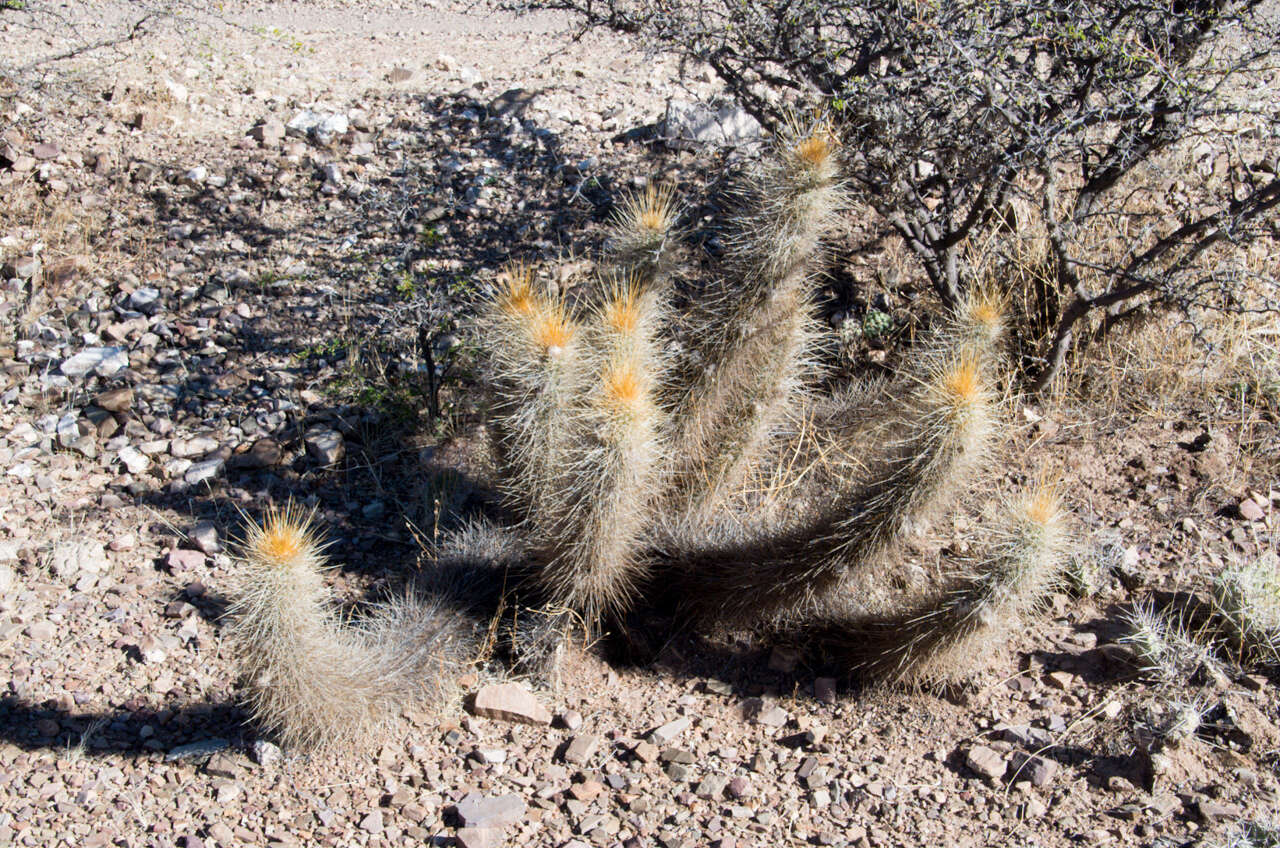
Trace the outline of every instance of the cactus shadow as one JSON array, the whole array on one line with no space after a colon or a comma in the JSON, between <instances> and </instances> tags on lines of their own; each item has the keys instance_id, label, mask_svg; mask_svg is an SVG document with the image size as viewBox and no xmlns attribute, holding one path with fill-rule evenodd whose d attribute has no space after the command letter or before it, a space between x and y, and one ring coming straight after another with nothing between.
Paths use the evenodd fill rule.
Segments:
<instances>
[{"instance_id":1,"label":"cactus shadow","mask_svg":"<svg viewBox=\"0 0 1280 848\"><path fill-rule=\"evenodd\" d=\"M253 734L245 712L232 702L195 703L174 707L152 709L141 705L134 709L123 709L77 714L61 706L34 703L20 697L8 696L0 700L0 738L24 751L61 750L71 757L125 754L141 757L157 757L193 743L212 741L225 747L243 747Z\"/></svg>"}]
</instances>

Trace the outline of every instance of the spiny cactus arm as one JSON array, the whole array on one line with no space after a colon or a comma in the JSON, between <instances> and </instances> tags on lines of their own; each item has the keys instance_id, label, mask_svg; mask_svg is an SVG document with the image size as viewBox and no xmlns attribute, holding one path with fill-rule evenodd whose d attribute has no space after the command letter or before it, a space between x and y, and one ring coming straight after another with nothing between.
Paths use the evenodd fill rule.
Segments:
<instances>
[{"instance_id":1,"label":"spiny cactus arm","mask_svg":"<svg viewBox=\"0 0 1280 848\"><path fill-rule=\"evenodd\" d=\"M931 601L889 618L855 623L830 622L815 626L809 635L829 649L845 667L857 674L889 682L935 685L963 680L989 659L990 652L1030 620L1060 576L1067 558L1066 516L1052 488L1040 487L1005 506L1005 515L983 559L972 573L957 580L950 589Z\"/></svg>"},{"instance_id":2,"label":"spiny cactus arm","mask_svg":"<svg viewBox=\"0 0 1280 848\"><path fill-rule=\"evenodd\" d=\"M572 422L573 447L559 476L567 510L550 532L534 544L540 582L550 603L573 609L592 630L604 615L625 612L644 573L645 560L637 554L658 492L658 464L663 452L664 419L656 401L658 377L662 369L657 337L663 314L663 300L631 280L615 285L589 325L588 336L597 375Z\"/></svg>"},{"instance_id":3,"label":"spiny cactus arm","mask_svg":"<svg viewBox=\"0 0 1280 848\"><path fill-rule=\"evenodd\" d=\"M794 404L815 368L812 355L817 329L811 315L811 278L820 263L820 244L836 224L845 194L838 180L837 141L828 128L821 126L783 138L775 155L755 177L730 241L729 276L700 306L700 322L690 338L693 368L682 369L685 383L678 396L674 418L678 423L673 444L671 508L704 513L736 485Z\"/></svg>"},{"instance_id":4,"label":"spiny cactus arm","mask_svg":"<svg viewBox=\"0 0 1280 848\"><path fill-rule=\"evenodd\" d=\"M667 183L649 183L643 191L625 198L612 217L609 236L606 242L606 257L616 265L654 287L661 287L671 270L677 234L675 228L681 210L673 186Z\"/></svg>"},{"instance_id":5,"label":"spiny cactus arm","mask_svg":"<svg viewBox=\"0 0 1280 848\"><path fill-rule=\"evenodd\" d=\"M872 484L836 494L811 510L809 518L787 531L726 545L679 550L670 555L670 581L690 604L709 617L739 621L802 614L852 574L867 572L910 520L930 511L972 477L994 438L994 393L989 379L973 350L952 348L933 355L907 397L896 421L899 437L882 452Z\"/></svg>"},{"instance_id":6,"label":"spiny cactus arm","mask_svg":"<svg viewBox=\"0 0 1280 848\"><path fill-rule=\"evenodd\" d=\"M228 616L227 634L246 682L245 699L253 721L288 745L309 748L339 747L365 740L406 703L443 689L470 645L471 626L457 613L408 594L382 605L358 625L343 624L332 606L321 576L325 561L310 514L292 505L268 513L263 523L251 525L240 551L241 567Z\"/></svg>"},{"instance_id":7,"label":"spiny cactus arm","mask_svg":"<svg viewBox=\"0 0 1280 848\"><path fill-rule=\"evenodd\" d=\"M502 470L499 488L516 513L537 526L548 516L553 518L564 510L555 478L568 446L568 418L585 381L581 332L562 297L549 295L537 285L533 268L515 262L506 268L497 293L487 304L480 323L481 340L492 375L494 403L492 416Z\"/></svg>"}]
</instances>

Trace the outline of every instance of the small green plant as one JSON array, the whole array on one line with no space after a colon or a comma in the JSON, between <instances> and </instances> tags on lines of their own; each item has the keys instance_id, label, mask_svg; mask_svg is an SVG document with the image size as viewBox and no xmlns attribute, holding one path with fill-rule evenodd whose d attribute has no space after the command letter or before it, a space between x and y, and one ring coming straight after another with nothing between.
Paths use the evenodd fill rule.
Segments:
<instances>
[{"instance_id":1,"label":"small green plant","mask_svg":"<svg viewBox=\"0 0 1280 848\"><path fill-rule=\"evenodd\" d=\"M395 288L396 293L402 298L406 300L410 300L416 296L418 292L418 287L413 274L407 270L402 272Z\"/></svg>"},{"instance_id":2,"label":"small green plant","mask_svg":"<svg viewBox=\"0 0 1280 848\"><path fill-rule=\"evenodd\" d=\"M867 309L862 325L863 334L868 340L873 340L889 334L893 328L893 321L890 315L875 308Z\"/></svg>"}]
</instances>

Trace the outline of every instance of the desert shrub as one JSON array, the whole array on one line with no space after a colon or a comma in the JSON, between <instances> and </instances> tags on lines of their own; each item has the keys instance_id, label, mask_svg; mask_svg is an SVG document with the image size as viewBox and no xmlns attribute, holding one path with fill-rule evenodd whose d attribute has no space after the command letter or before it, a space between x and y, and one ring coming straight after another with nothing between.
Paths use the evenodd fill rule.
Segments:
<instances>
[{"instance_id":1,"label":"desert shrub","mask_svg":"<svg viewBox=\"0 0 1280 848\"><path fill-rule=\"evenodd\" d=\"M1280 30L1274 11L1254 0L1135 5L1111 0L967 0L923 3L887 0L850 4L787 0L742 3L731 0L550 0L540 4L576 11L584 23L630 33L649 45L709 66L743 107L768 127L782 126L790 109L813 106L830 111L850 149L848 176L854 195L902 238L937 293L950 306L985 276L1017 288L1021 312L1015 325L1034 387L1043 388L1059 371L1072 350L1148 317L1191 323L1204 341L1206 319L1216 313L1274 313L1280 306L1276 281L1275 216L1280 199L1275 129L1276 99L1267 80Z\"/></svg>"}]
</instances>

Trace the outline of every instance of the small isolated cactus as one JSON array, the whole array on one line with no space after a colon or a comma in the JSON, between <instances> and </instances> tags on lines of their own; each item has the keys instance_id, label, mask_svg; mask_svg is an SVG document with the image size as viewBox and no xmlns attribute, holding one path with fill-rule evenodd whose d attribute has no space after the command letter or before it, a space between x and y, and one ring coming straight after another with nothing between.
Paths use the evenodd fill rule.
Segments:
<instances>
[{"instance_id":1,"label":"small isolated cactus","mask_svg":"<svg viewBox=\"0 0 1280 848\"><path fill-rule=\"evenodd\" d=\"M679 205L669 187L651 187L620 206L595 285L569 294L543 282L535 267L516 262L503 269L476 325L485 359L502 526L473 526L442 543L437 564L475 575L507 594L492 605L507 612L493 632L507 641L521 672L531 657L555 657L567 622L580 623L589 634L627 626L628 616L642 607L673 613L691 626L772 626L816 633L850 671L891 680L949 682L976 668L991 647L1032 617L1060 570L1066 549L1063 511L1050 486L1010 500L991 531L986 553L969 570L906 603L891 574L898 540L979 480L1000 434L1004 302L990 291L975 291L919 340L897 379L837 392L824 391L819 353L833 346L814 314L824 248L847 198L840 179L840 144L829 125L792 126L741 188L721 271L705 283L677 261ZM321 595L319 552L307 523L291 511L251 532L233 625L256 717L291 742L317 744L375 726L379 714L435 685L423 683L465 653L454 603L410 615L407 601L341 627ZM289 556L268 555L281 532L299 537ZM893 324L885 314L869 329L886 333Z\"/></svg>"},{"instance_id":2,"label":"small isolated cactus","mask_svg":"<svg viewBox=\"0 0 1280 848\"><path fill-rule=\"evenodd\" d=\"M1280 663L1280 559L1273 550L1251 561L1236 561L1223 570L1215 579L1212 590L1214 609L1227 639L1241 657L1267 664Z\"/></svg>"},{"instance_id":3,"label":"small isolated cactus","mask_svg":"<svg viewBox=\"0 0 1280 848\"><path fill-rule=\"evenodd\" d=\"M893 328L893 318L888 314L875 308L871 308L865 313L862 324L862 334L868 339L877 339L889 333Z\"/></svg>"},{"instance_id":4,"label":"small isolated cactus","mask_svg":"<svg viewBox=\"0 0 1280 848\"><path fill-rule=\"evenodd\" d=\"M1200 672L1216 667L1212 649L1189 632L1183 622L1155 609L1153 604L1148 601L1135 604L1124 616L1126 631L1120 642L1128 647L1135 657L1139 670L1157 683L1169 686L1182 686Z\"/></svg>"}]
</instances>

